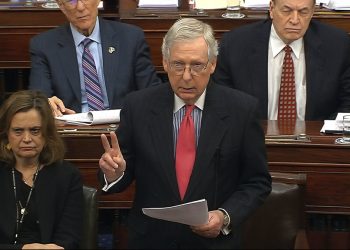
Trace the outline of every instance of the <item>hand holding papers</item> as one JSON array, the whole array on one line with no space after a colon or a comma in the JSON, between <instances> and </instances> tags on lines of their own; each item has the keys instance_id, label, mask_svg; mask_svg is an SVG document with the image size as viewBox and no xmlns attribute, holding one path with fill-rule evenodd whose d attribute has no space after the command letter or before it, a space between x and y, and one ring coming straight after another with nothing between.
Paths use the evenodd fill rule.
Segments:
<instances>
[{"instance_id":1,"label":"hand holding papers","mask_svg":"<svg viewBox=\"0 0 350 250\"><path fill-rule=\"evenodd\" d=\"M115 123L120 121L120 109L113 109L113 110L91 111L90 112L73 114L66 115L55 117L55 119L66 122L67 124L80 125L93 125L98 124Z\"/></svg>"},{"instance_id":2,"label":"hand holding papers","mask_svg":"<svg viewBox=\"0 0 350 250\"><path fill-rule=\"evenodd\" d=\"M155 208L143 208L142 210L144 214L154 218L175 222L190 225L192 226L204 224L208 222L208 212L207 201L204 199L191 202L169 207Z\"/></svg>"}]
</instances>

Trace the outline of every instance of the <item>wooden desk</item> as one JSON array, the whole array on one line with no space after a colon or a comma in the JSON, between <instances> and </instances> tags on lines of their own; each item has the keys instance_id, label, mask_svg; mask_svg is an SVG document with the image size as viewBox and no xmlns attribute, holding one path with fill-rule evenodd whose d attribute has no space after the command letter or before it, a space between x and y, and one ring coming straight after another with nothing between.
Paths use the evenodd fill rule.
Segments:
<instances>
[{"instance_id":1,"label":"wooden desk","mask_svg":"<svg viewBox=\"0 0 350 250\"><path fill-rule=\"evenodd\" d=\"M314 121L298 124L301 129L298 133L303 132L311 138L309 142L301 140L281 141L279 136L283 135L285 131L279 131L275 123L271 121L269 123L264 122L269 167L270 171L276 172L303 173L307 174L306 197L306 212L311 213L325 213L330 214L335 213L346 214L350 214L350 146L334 144L334 140L339 136L327 136L319 133L322 123ZM62 135L66 143L67 149L66 159L75 163L81 170L85 184L98 187L97 177L98 165L98 161L103 152L99 131L93 133L87 134L82 133L78 134L68 134L66 133ZM133 186L125 192L113 195L104 195L100 197L100 208L128 208L132 204L133 194Z\"/></svg>"}]
</instances>

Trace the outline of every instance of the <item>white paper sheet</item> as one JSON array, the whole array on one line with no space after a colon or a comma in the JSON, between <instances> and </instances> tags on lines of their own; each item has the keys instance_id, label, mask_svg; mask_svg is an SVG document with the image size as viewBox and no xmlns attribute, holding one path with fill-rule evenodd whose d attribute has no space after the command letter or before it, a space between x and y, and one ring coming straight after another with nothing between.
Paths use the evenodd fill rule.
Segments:
<instances>
[{"instance_id":1,"label":"white paper sheet","mask_svg":"<svg viewBox=\"0 0 350 250\"><path fill-rule=\"evenodd\" d=\"M326 7L330 9L337 10L350 10L350 1L348 0L329 0L329 3L324 5Z\"/></svg>"},{"instance_id":2,"label":"white paper sheet","mask_svg":"<svg viewBox=\"0 0 350 250\"><path fill-rule=\"evenodd\" d=\"M178 0L139 0L139 2L138 6L141 8L151 8L172 7L178 7Z\"/></svg>"},{"instance_id":3,"label":"white paper sheet","mask_svg":"<svg viewBox=\"0 0 350 250\"><path fill-rule=\"evenodd\" d=\"M246 8L268 8L269 6L270 0L245 0L244 2L243 0L242 6Z\"/></svg>"},{"instance_id":4,"label":"white paper sheet","mask_svg":"<svg viewBox=\"0 0 350 250\"><path fill-rule=\"evenodd\" d=\"M208 222L208 212L207 201L204 199L199 200L174 206L169 207L153 208L143 208L142 210L144 214L154 218L159 219L180 223L190 225L200 225L204 224Z\"/></svg>"},{"instance_id":5,"label":"white paper sheet","mask_svg":"<svg viewBox=\"0 0 350 250\"><path fill-rule=\"evenodd\" d=\"M334 120L324 120L324 124L320 132L325 133L342 133L343 129L342 121L344 115L350 115L350 113L338 113L336 119Z\"/></svg>"},{"instance_id":6,"label":"white paper sheet","mask_svg":"<svg viewBox=\"0 0 350 250\"><path fill-rule=\"evenodd\" d=\"M195 8L198 9L226 9L227 7L227 0L196 0L195 3Z\"/></svg>"},{"instance_id":7,"label":"white paper sheet","mask_svg":"<svg viewBox=\"0 0 350 250\"><path fill-rule=\"evenodd\" d=\"M91 125L100 124L115 123L120 121L120 109L112 109L112 110L90 111L91 112L71 114L60 116L55 117L55 119L66 122L67 124L80 125Z\"/></svg>"}]
</instances>

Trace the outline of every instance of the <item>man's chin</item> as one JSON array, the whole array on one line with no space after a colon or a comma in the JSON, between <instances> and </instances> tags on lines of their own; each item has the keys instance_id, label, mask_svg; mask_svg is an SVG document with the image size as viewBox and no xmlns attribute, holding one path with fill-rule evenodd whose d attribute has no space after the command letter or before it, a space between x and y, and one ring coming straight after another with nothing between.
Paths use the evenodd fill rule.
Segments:
<instances>
[{"instance_id":1,"label":"man's chin","mask_svg":"<svg viewBox=\"0 0 350 250\"><path fill-rule=\"evenodd\" d=\"M290 41L288 42L290 43L297 40L303 36L298 32L293 33L295 32L293 32L288 33L285 37L286 39L286 40Z\"/></svg>"},{"instance_id":2,"label":"man's chin","mask_svg":"<svg viewBox=\"0 0 350 250\"><path fill-rule=\"evenodd\" d=\"M178 95L181 99L187 103L194 99L195 97L196 96L192 93L185 93L183 92Z\"/></svg>"}]
</instances>

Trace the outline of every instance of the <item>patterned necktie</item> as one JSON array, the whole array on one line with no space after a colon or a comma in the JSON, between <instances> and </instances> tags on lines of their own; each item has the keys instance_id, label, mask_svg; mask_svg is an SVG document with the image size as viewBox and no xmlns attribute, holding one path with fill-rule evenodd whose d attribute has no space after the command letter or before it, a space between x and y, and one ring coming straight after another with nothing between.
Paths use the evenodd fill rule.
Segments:
<instances>
[{"instance_id":1,"label":"patterned necktie","mask_svg":"<svg viewBox=\"0 0 350 250\"><path fill-rule=\"evenodd\" d=\"M194 110L194 105L186 105L186 113L180 125L177 141L176 150L176 158L175 162L177 179L179 191L182 200L184 197L189 181L192 171L195 159L196 152L196 148L195 131L193 119L191 115L193 108Z\"/></svg>"},{"instance_id":2,"label":"patterned necktie","mask_svg":"<svg viewBox=\"0 0 350 250\"><path fill-rule=\"evenodd\" d=\"M104 108L101 88L100 86L96 68L94 60L92 55L88 47L93 42L91 39L87 38L83 41L84 48L82 58L82 66L83 70L84 80L86 91L87 101L89 109L90 110L103 110Z\"/></svg>"},{"instance_id":3,"label":"patterned necktie","mask_svg":"<svg viewBox=\"0 0 350 250\"><path fill-rule=\"evenodd\" d=\"M291 55L292 50L290 46L286 45L284 49L285 53L282 70L281 79L280 91L279 95L278 116L278 120L296 120L296 102L295 87L294 66L293 61Z\"/></svg>"}]
</instances>

